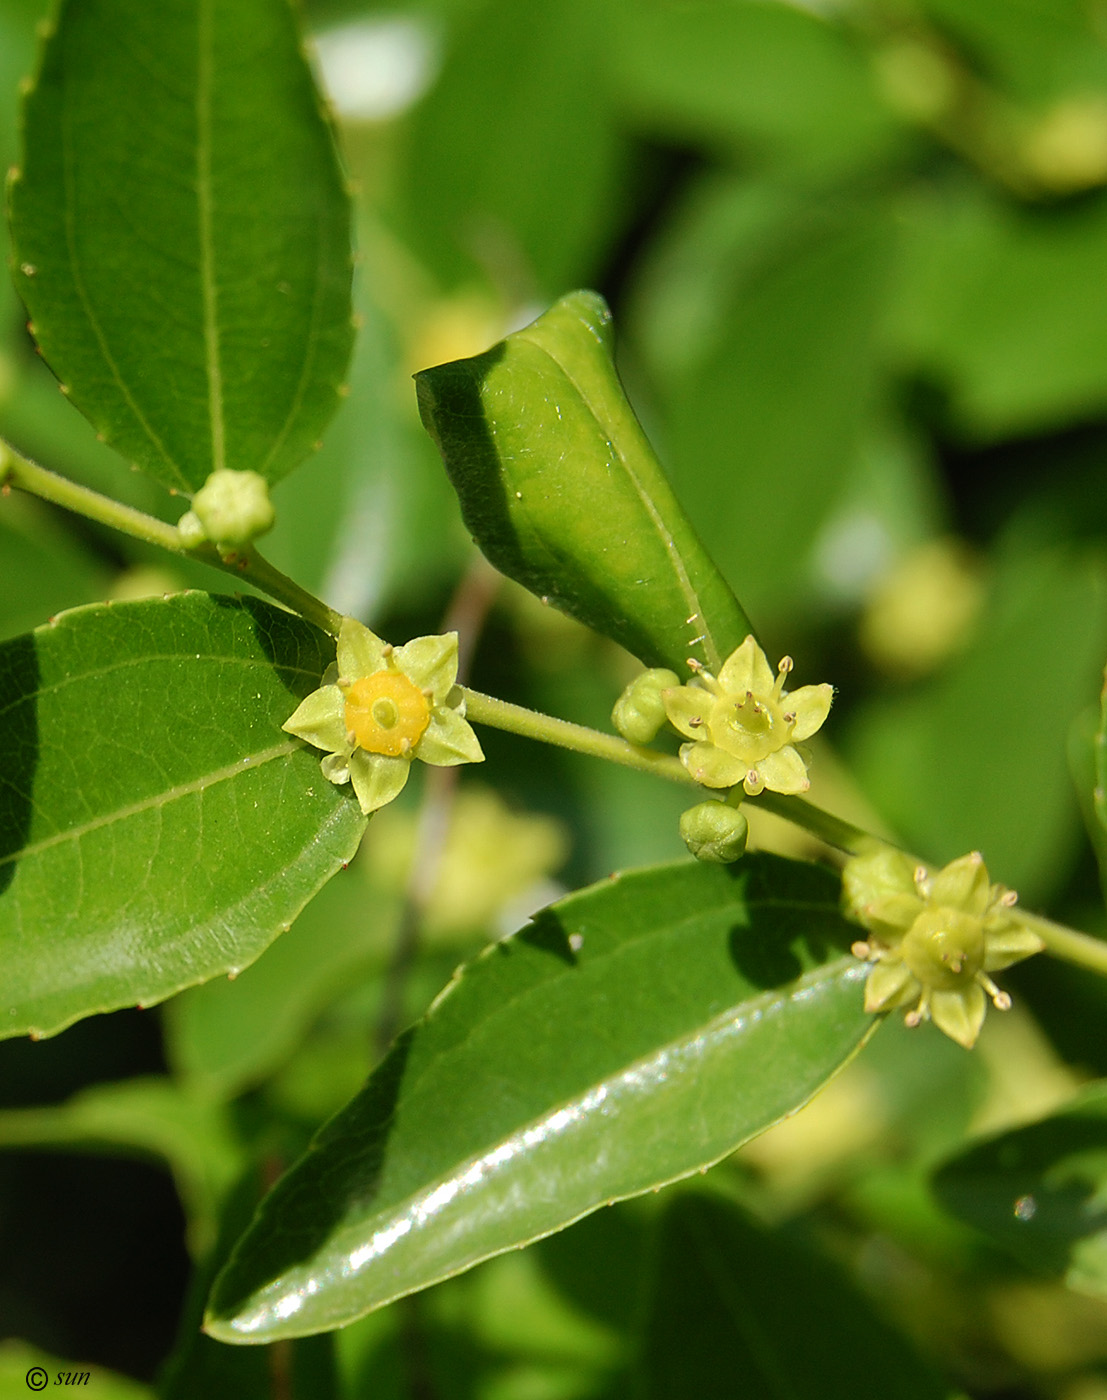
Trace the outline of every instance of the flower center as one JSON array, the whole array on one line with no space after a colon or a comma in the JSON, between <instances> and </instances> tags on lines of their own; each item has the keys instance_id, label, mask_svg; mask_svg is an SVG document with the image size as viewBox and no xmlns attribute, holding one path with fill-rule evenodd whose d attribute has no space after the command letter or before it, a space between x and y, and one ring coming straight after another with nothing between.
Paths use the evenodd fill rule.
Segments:
<instances>
[{"instance_id":1,"label":"flower center","mask_svg":"<svg viewBox=\"0 0 1107 1400\"><path fill-rule=\"evenodd\" d=\"M979 917L946 907L927 909L918 916L903 938L901 952L904 963L922 985L938 991L953 991L967 986L983 968L985 952L983 922Z\"/></svg>"},{"instance_id":2,"label":"flower center","mask_svg":"<svg viewBox=\"0 0 1107 1400\"><path fill-rule=\"evenodd\" d=\"M743 697L725 696L716 701L708 720L708 731L713 744L753 765L788 743L792 726L786 723L773 697L758 698L748 691Z\"/></svg>"},{"instance_id":3,"label":"flower center","mask_svg":"<svg viewBox=\"0 0 1107 1400\"><path fill-rule=\"evenodd\" d=\"M345 692L345 723L359 747L369 752L395 757L406 753L417 743L429 724L431 706L422 691L405 675L398 671L381 671L356 681Z\"/></svg>"}]
</instances>

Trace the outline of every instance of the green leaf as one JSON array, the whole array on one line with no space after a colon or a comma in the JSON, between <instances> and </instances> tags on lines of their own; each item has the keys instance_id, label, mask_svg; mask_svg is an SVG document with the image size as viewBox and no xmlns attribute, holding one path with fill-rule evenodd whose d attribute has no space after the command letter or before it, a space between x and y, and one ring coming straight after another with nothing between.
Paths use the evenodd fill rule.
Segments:
<instances>
[{"instance_id":1,"label":"green leaf","mask_svg":"<svg viewBox=\"0 0 1107 1400\"><path fill-rule=\"evenodd\" d=\"M117 450L171 489L194 491L216 468L250 469L276 481L305 457L336 407L351 343L349 209L329 130L320 110L288 0L178 0L154 7L139 0L65 0L25 109L25 160L10 185L16 279L43 354L73 401Z\"/></svg>"},{"instance_id":2,"label":"green leaf","mask_svg":"<svg viewBox=\"0 0 1107 1400\"><path fill-rule=\"evenodd\" d=\"M846 737L847 752L866 791L908 846L943 864L971 849L981 849L994 879L1016 887L1027 902L1040 901L1064 878L1075 848L1079 817L1067 765L1067 730L1091 695L1107 641L1107 587L1099 560L1032 548L1015 539L1000 564L993 597L979 635L960 659L924 689L869 704L856 713ZM1043 725L1043 704L1050 720Z\"/></svg>"},{"instance_id":3,"label":"green leaf","mask_svg":"<svg viewBox=\"0 0 1107 1400\"><path fill-rule=\"evenodd\" d=\"M365 824L355 802L321 777L317 755L279 729L333 657L333 643L317 629L265 603L190 593L146 602L80 608L0 647L0 710L5 767L0 785L0 964L4 969L0 1035L54 1033L81 1016L133 1003L150 1004L196 982L249 964L355 850Z\"/></svg>"},{"instance_id":4,"label":"green leaf","mask_svg":"<svg viewBox=\"0 0 1107 1400\"><path fill-rule=\"evenodd\" d=\"M997 442L1100 418L1107 406L1107 352L1101 332L1107 312L1107 200L1101 192L1052 208L1026 208L981 194L977 188L952 188L918 197L904 209L905 278L893 325L901 356L915 360L914 371L947 392L953 426L971 440Z\"/></svg>"},{"instance_id":5,"label":"green leaf","mask_svg":"<svg viewBox=\"0 0 1107 1400\"><path fill-rule=\"evenodd\" d=\"M1093 799L1095 813L1102 829L1107 835L1107 670L1105 670L1100 705L1100 722L1094 738L1095 783ZM1097 849L1107 850L1103 839L1097 845ZM1107 870L1103 870L1105 888L1107 888Z\"/></svg>"},{"instance_id":6,"label":"green leaf","mask_svg":"<svg viewBox=\"0 0 1107 1400\"><path fill-rule=\"evenodd\" d=\"M727 155L738 154L747 163L781 165L810 177L841 174L871 163L886 153L896 135L896 123L878 96L871 66L860 48L852 44L844 26L793 6L743 2L721 3L657 1L629 6L617 63L617 93L641 125L674 145L674 137L700 142Z\"/></svg>"},{"instance_id":7,"label":"green leaf","mask_svg":"<svg viewBox=\"0 0 1107 1400\"><path fill-rule=\"evenodd\" d=\"M174 1070L206 1093L228 1098L254 1085L286 1060L303 1038L312 1020L341 991L382 970L400 906L398 895L371 887L358 863L327 884L263 958L234 979L214 979L184 992L165 1008L169 1052Z\"/></svg>"},{"instance_id":8,"label":"green leaf","mask_svg":"<svg viewBox=\"0 0 1107 1400\"><path fill-rule=\"evenodd\" d=\"M36 1368L45 1372L50 1386L81 1386L84 1393L95 1395L98 1400L155 1400L154 1393L150 1388L130 1378L84 1361L62 1360L22 1341L10 1338L0 1342L0 1400L21 1400L32 1393L27 1376Z\"/></svg>"},{"instance_id":9,"label":"green leaf","mask_svg":"<svg viewBox=\"0 0 1107 1400\"><path fill-rule=\"evenodd\" d=\"M682 863L616 877L552 905L531 925L466 965L418 1025L401 1038L356 1099L324 1128L308 1153L268 1198L212 1293L207 1328L226 1342L259 1342L331 1328L505 1250L561 1228L602 1204L678 1179L719 1158L810 1098L861 1043L874 1023L862 1010L863 967L841 953L852 935L838 914L837 879L822 869L762 854L728 868Z\"/></svg>"},{"instance_id":10,"label":"green leaf","mask_svg":"<svg viewBox=\"0 0 1107 1400\"><path fill-rule=\"evenodd\" d=\"M878 202L792 202L751 197L745 215L724 186L715 206L671 242L674 255L695 258L697 247L729 240L738 257L729 265L716 263L714 317L700 321L706 333L680 371L669 376L665 406L672 481L710 551L754 617L775 616L810 590L811 555L820 531L856 469L863 445L874 432L873 406L881 392L879 329L886 309L896 246L888 209Z\"/></svg>"},{"instance_id":11,"label":"green leaf","mask_svg":"<svg viewBox=\"0 0 1107 1400\"><path fill-rule=\"evenodd\" d=\"M696 1400L719 1394L718 1377L726 1375L735 1397L816 1396L829 1400L852 1400L861 1395L878 1393L883 1400L944 1400L949 1390L831 1262L780 1230L769 1233L728 1200L697 1190L678 1193L662 1219L652 1275L656 1281L645 1322L640 1387L634 1391L646 1400Z\"/></svg>"},{"instance_id":12,"label":"green leaf","mask_svg":"<svg viewBox=\"0 0 1107 1400\"><path fill-rule=\"evenodd\" d=\"M492 563L532 592L622 644L647 665L667 665L683 673L690 654L713 670L754 630L683 513L625 397L614 367L611 316L600 296L577 291L561 299L538 320L481 355L421 372L416 376L422 420L440 448L469 530Z\"/></svg>"},{"instance_id":13,"label":"green leaf","mask_svg":"<svg viewBox=\"0 0 1107 1400\"><path fill-rule=\"evenodd\" d=\"M627 143L611 105L609 80L611 7L588 0L543 0L540 5L519 4L517 0L489 0L470 7L446 43L441 73L411 116L398 175L398 222L408 243L448 287L490 280L498 290L525 288L524 296L539 301L590 275L626 217Z\"/></svg>"},{"instance_id":14,"label":"green leaf","mask_svg":"<svg viewBox=\"0 0 1107 1400\"><path fill-rule=\"evenodd\" d=\"M941 1203L956 1216L979 1229L1033 1271L1061 1278L1072 1288L1107 1298L1107 1083L1101 1081L1086 1088L1071 1104L1049 1118L999 1135L974 1146L939 1168L933 1186Z\"/></svg>"},{"instance_id":15,"label":"green leaf","mask_svg":"<svg viewBox=\"0 0 1107 1400\"><path fill-rule=\"evenodd\" d=\"M218 1212L225 1194L242 1169L241 1152L222 1107L188 1094L167 1078L135 1078L90 1087L62 1105L0 1110L0 1149L53 1147L76 1150L127 1150L164 1159L171 1169L188 1219L189 1244L195 1256L204 1254L214 1242Z\"/></svg>"}]
</instances>

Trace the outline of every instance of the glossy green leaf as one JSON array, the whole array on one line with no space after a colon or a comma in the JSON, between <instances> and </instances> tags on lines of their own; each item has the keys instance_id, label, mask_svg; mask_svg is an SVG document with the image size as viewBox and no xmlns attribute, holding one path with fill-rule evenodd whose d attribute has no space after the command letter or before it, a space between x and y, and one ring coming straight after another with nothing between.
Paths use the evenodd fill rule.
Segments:
<instances>
[{"instance_id":1,"label":"glossy green leaf","mask_svg":"<svg viewBox=\"0 0 1107 1400\"><path fill-rule=\"evenodd\" d=\"M999 1135L970 1148L941 1166L933 1181L940 1202L956 1216L979 1229L1033 1271L1064 1279L1070 1287L1107 1298L1107 1086L1101 1081L1086 1088L1071 1104L1049 1118Z\"/></svg>"},{"instance_id":2,"label":"glossy green leaf","mask_svg":"<svg viewBox=\"0 0 1107 1400\"><path fill-rule=\"evenodd\" d=\"M647 665L667 665L684 674L687 657L695 656L712 670L754 629L708 556L675 497L625 397L614 367L611 316L603 300L592 292L566 295L539 319L481 355L424 371L416 376L422 420L440 448L469 530L492 563L532 592L622 644Z\"/></svg>"},{"instance_id":3,"label":"glossy green leaf","mask_svg":"<svg viewBox=\"0 0 1107 1400\"><path fill-rule=\"evenodd\" d=\"M53 1033L81 1016L129 1004L150 1004L190 984L249 964L355 850L365 822L349 795L322 779L317 755L279 728L333 658L333 644L324 634L269 604L193 593L139 603L85 607L0 647L0 712L5 763L0 789L0 961L4 968L0 1035Z\"/></svg>"},{"instance_id":4,"label":"glossy green leaf","mask_svg":"<svg viewBox=\"0 0 1107 1400\"><path fill-rule=\"evenodd\" d=\"M321 113L288 0L179 0L152 6L141 0L65 0L25 109L25 157L10 189L16 275L39 345L72 400L116 449L170 488L191 492L216 468L251 469L275 481L305 457L336 407L351 343L349 210L327 123Z\"/></svg>"},{"instance_id":5,"label":"glossy green leaf","mask_svg":"<svg viewBox=\"0 0 1107 1400\"><path fill-rule=\"evenodd\" d=\"M862 1010L863 967L842 953L852 935L837 911L837 879L821 868L758 855L729 868L683 863L616 877L552 905L531 925L466 966L416 1027L401 1037L359 1096L324 1128L308 1153L268 1198L213 1291L206 1327L223 1341L258 1342L331 1328L513 1246L550 1233L603 1204L676 1179L716 1160L807 1100L856 1049L874 1023Z\"/></svg>"},{"instance_id":6,"label":"glossy green leaf","mask_svg":"<svg viewBox=\"0 0 1107 1400\"><path fill-rule=\"evenodd\" d=\"M727 1377L727 1393L756 1400L787 1396L845 1400L876 1393L884 1400L945 1400L949 1390L830 1261L782 1230L766 1231L731 1202L703 1191L678 1192L661 1221L652 1276L655 1282L645 1325L639 1394L646 1400L698 1400L720 1393L719 1376Z\"/></svg>"},{"instance_id":7,"label":"glossy green leaf","mask_svg":"<svg viewBox=\"0 0 1107 1400\"><path fill-rule=\"evenodd\" d=\"M189 1242L194 1254L204 1254L214 1242L216 1224L223 1197L242 1169L241 1151L223 1109L189 1094L167 1078L135 1078L89 1087L62 1105L0 1110L0 1150L17 1148L128 1151L158 1157L170 1165L188 1220Z\"/></svg>"}]
</instances>

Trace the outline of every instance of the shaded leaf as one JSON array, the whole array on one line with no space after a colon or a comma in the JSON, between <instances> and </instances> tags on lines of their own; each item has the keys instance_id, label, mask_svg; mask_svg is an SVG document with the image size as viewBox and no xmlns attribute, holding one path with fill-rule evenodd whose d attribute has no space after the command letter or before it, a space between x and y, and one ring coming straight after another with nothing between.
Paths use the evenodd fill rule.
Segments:
<instances>
[{"instance_id":1,"label":"shaded leaf","mask_svg":"<svg viewBox=\"0 0 1107 1400\"><path fill-rule=\"evenodd\" d=\"M154 1392L148 1387L130 1378L84 1361L63 1360L22 1341L10 1338L0 1342L0 1400L20 1400L34 1392L27 1378L35 1368L43 1371L50 1386L79 1386L100 1400L154 1400ZM36 1388L40 1378L35 1376Z\"/></svg>"},{"instance_id":2,"label":"shaded leaf","mask_svg":"<svg viewBox=\"0 0 1107 1400\"><path fill-rule=\"evenodd\" d=\"M541 5L519 5L516 0L489 0L470 9L448 42L439 79L412 115L399 177L399 222L411 246L446 286L488 278L532 304L592 275L627 207L626 145L613 111L606 71L610 49L610 7L587 0L544 0Z\"/></svg>"},{"instance_id":3,"label":"shaded leaf","mask_svg":"<svg viewBox=\"0 0 1107 1400\"><path fill-rule=\"evenodd\" d=\"M730 156L737 153L756 162L777 164L811 175L841 174L885 156L896 134L896 123L878 96L870 64L834 20L787 5L766 5L745 0L727 4L657 0L628 8L616 69L618 96L646 129L697 141Z\"/></svg>"},{"instance_id":4,"label":"shaded leaf","mask_svg":"<svg viewBox=\"0 0 1107 1400\"><path fill-rule=\"evenodd\" d=\"M1064 1279L1069 1286L1107 1299L1107 1085L1102 1081L1087 1087L1070 1105L1047 1119L1002 1134L971 1147L942 1166L934 1177L934 1188L941 1203L957 1217L979 1229L1033 1271Z\"/></svg>"},{"instance_id":5,"label":"shaded leaf","mask_svg":"<svg viewBox=\"0 0 1107 1400\"><path fill-rule=\"evenodd\" d=\"M656 1285L648 1304L639 1393L648 1400L705 1400L709 1397L739 1396L751 1400L819 1395L827 1400L850 1400L877 1390L883 1400L944 1400L949 1390L830 1261L781 1230L770 1232L759 1226L734 1204L701 1191L678 1193L661 1220L656 1260L651 1273Z\"/></svg>"},{"instance_id":6,"label":"shaded leaf","mask_svg":"<svg viewBox=\"0 0 1107 1400\"><path fill-rule=\"evenodd\" d=\"M10 188L16 277L43 354L74 402L112 446L168 487L191 492L216 468L251 469L275 481L303 459L336 407L351 343L348 203L326 122L321 113L287 0L176 0L153 8L140 0L65 0L25 109L25 159Z\"/></svg>"},{"instance_id":7,"label":"shaded leaf","mask_svg":"<svg viewBox=\"0 0 1107 1400\"><path fill-rule=\"evenodd\" d=\"M980 634L960 659L925 689L863 707L847 733L847 750L860 781L907 846L942 864L972 849L981 850L995 878L1016 887L1029 902L1039 900L1062 879L1079 818L1066 765L1067 728L1090 697L1107 639L1107 590L1099 561L1015 546L1002 565ZM1048 706L1049 724L1042 725L1043 701Z\"/></svg>"},{"instance_id":8,"label":"shaded leaf","mask_svg":"<svg viewBox=\"0 0 1107 1400\"><path fill-rule=\"evenodd\" d=\"M603 1204L679 1178L722 1156L807 1100L857 1047L874 1023L861 1010L864 968L841 953L852 935L837 913L837 879L820 868L758 855L729 868L684 863L616 877L550 906L534 923L465 966L418 1025L400 1039L359 1096L323 1129L307 1155L274 1190L214 1288L206 1327L223 1341L259 1342L331 1328L504 1250L554 1231Z\"/></svg>"},{"instance_id":9,"label":"shaded leaf","mask_svg":"<svg viewBox=\"0 0 1107 1400\"><path fill-rule=\"evenodd\" d=\"M471 533L492 564L536 594L622 644L647 665L667 665L684 673L687 657L694 656L714 671L753 629L683 513L623 393L614 365L610 312L596 293L576 292L564 297L539 319L481 355L421 372L416 376L422 420L439 447Z\"/></svg>"},{"instance_id":10,"label":"shaded leaf","mask_svg":"<svg viewBox=\"0 0 1107 1400\"><path fill-rule=\"evenodd\" d=\"M75 1150L128 1150L163 1158L171 1169L189 1221L190 1244L194 1253L204 1253L214 1241L215 1224L223 1196L241 1170L240 1150L221 1108L189 1095L167 1078L134 1078L114 1083L93 1086L58 1106L0 1110L0 1149L57 1147Z\"/></svg>"},{"instance_id":11,"label":"shaded leaf","mask_svg":"<svg viewBox=\"0 0 1107 1400\"><path fill-rule=\"evenodd\" d=\"M365 824L356 803L321 777L317 755L279 730L299 699L317 686L334 646L320 631L268 604L193 593L137 603L85 607L0 647L0 715L6 764L0 784L0 960L5 968L0 1035L53 1033L83 1015L133 1003L148 1004L213 975L239 969L254 959L355 849Z\"/></svg>"}]
</instances>

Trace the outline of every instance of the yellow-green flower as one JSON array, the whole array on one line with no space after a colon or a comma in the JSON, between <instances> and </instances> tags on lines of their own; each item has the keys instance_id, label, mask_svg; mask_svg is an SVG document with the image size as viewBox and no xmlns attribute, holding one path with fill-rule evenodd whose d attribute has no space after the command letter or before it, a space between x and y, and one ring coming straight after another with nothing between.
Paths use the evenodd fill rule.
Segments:
<instances>
[{"instance_id":1,"label":"yellow-green flower","mask_svg":"<svg viewBox=\"0 0 1107 1400\"><path fill-rule=\"evenodd\" d=\"M984 1021L988 996L999 1010L1009 1009L1011 998L997 987L989 975L1041 950L1043 942L1011 913L1017 897L1014 892L991 883L980 852L971 852L932 875L900 851L888 849L848 861L843 873L843 904L846 915L870 931L870 939L853 945L854 955L875 962L866 984L865 1010L876 1013L907 1005L906 1022L912 1027L929 1018L953 1040L970 1049Z\"/></svg>"},{"instance_id":2,"label":"yellow-green flower","mask_svg":"<svg viewBox=\"0 0 1107 1400\"><path fill-rule=\"evenodd\" d=\"M786 794L800 794L810 787L805 760L793 743L813 736L827 718L833 697L831 684L805 686L793 692L784 691L784 683L794 664L789 656L782 659L775 677L762 650L751 635L724 661L717 678L691 661L697 677L689 684L662 692L668 720L690 741L680 748L681 761L698 783L715 788L729 788L741 784L749 796L767 789Z\"/></svg>"},{"instance_id":3,"label":"yellow-green flower","mask_svg":"<svg viewBox=\"0 0 1107 1400\"><path fill-rule=\"evenodd\" d=\"M458 658L457 633L419 637L395 649L354 619L344 618L338 635L337 664L327 670L320 688L309 694L282 728L327 752L321 763L324 776L335 785L351 782L363 812L368 815L394 799L405 786L413 757L440 767L482 761L484 756L474 732L464 718L464 699L456 681Z\"/></svg>"}]
</instances>

